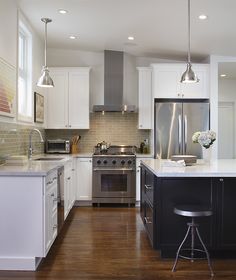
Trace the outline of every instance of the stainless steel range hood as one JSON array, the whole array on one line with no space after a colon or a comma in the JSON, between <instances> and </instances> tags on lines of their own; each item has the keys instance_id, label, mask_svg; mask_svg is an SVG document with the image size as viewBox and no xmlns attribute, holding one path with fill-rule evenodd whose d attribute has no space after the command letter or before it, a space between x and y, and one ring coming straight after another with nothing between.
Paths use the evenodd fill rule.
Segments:
<instances>
[{"instance_id":1,"label":"stainless steel range hood","mask_svg":"<svg viewBox=\"0 0 236 280\"><path fill-rule=\"evenodd\" d=\"M119 51L104 50L104 105L93 105L93 112L135 112L136 108L134 105L128 105L123 103L123 98L124 76L124 53Z\"/></svg>"}]
</instances>

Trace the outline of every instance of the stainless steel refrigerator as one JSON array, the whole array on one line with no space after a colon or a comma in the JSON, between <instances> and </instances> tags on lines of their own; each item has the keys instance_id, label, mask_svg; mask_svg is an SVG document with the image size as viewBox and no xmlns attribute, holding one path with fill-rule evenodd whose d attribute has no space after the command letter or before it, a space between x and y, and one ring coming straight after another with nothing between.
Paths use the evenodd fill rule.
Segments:
<instances>
[{"instance_id":1,"label":"stainless steel refrigerator","mask_svg":"<svg viewBox=\"0 0 236 280\"><path fill-rule=\"evenodd\" d=\"M202 149L199 143L192 143L192 136L194 132L199 131L208 130L210 127L210 120L209 100L207 99L161 99L155 99L155 129L154 140L155 144L154 146L155 158L160 158L164 159L171 158L172 155L179 155L183 154L188 155L195 155L199 158L202 158Z\"/></svg>"}]
</instances>

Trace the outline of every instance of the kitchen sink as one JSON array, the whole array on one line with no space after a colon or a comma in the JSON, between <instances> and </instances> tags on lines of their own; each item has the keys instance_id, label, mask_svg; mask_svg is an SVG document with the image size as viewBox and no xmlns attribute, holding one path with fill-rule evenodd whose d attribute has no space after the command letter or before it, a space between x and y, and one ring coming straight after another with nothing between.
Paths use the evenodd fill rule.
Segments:
<instances>
[{"instance_id":1,"label":"kitchen sink","mask_svg":"<svg viewBox=\"0 0 236 280\"><path fill-rule=\"evenodd\" d=\"M56 157L54 158L50 157L42 157L34 159L36 161L58 161L63 159L65 158Z\"/></svg>"}]
</instances>

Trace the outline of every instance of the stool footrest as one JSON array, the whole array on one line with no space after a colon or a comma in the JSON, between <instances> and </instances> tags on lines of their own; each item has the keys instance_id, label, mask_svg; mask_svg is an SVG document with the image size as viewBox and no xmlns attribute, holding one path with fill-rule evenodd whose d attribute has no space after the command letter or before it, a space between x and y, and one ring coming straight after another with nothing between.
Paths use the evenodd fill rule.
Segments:
<instances>
[{"instance_id":1,"label":"stool footrest","mask_svg":"<svg viewBox=\"0 0 236 280\"><path fill-rule=\"evenodd\" d=\"M183 248L185 249L181 249L179 253L179 257L185 259L193 261L196 260L202 260L207 259L206 252L204 250L195 248L194 249L188 248ZM185 252L184 251L190 252L191 255L192 250L195 254L195 252L200 253L202 253L206 256L204 257L194 257L181 254L181 252Z\"/></svg>"}]
</instances>

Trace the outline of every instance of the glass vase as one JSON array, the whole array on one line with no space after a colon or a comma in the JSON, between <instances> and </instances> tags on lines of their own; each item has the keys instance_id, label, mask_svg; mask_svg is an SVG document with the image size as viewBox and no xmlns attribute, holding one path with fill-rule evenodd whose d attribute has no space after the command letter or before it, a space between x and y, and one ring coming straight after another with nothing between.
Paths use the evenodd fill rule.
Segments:
<instances>
[{"instance_id":1,"label":"glass vase","mask_svg":"<svg viewBox=\"0 0 236 280\"><path fill-rule=\"evenodd\" d=\"M202 147L202 151L203 159L205 164L210 164L211 158L211 148L208 148Z\"/></svg>"}]
</instances>

